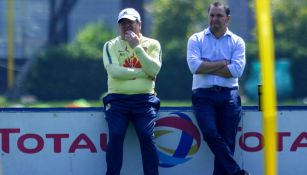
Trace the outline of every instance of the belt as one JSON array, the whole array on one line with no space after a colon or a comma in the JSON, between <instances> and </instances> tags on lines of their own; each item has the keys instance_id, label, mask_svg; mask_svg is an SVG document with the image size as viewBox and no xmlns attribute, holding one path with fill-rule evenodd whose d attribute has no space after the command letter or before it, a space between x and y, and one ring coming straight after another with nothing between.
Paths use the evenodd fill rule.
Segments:
<instances>
[{"instance_id":1,"label":"belt","mask_svg":"<svg viewBox=\"0 0 307 175\"><path fill-rule=\"evenodd\" d=\"M216 92L225 91L238 90L238 87L225 87L214 85L214 86L207 88L198 88L193 90L193 94L194 93L205 91L214 91Z\"/></svg>"}]
</instances>

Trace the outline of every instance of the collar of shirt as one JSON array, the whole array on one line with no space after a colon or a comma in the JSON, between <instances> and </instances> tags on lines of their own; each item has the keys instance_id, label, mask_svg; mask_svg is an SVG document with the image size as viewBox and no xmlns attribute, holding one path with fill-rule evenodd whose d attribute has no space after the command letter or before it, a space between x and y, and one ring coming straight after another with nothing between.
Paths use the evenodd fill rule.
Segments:
<instances>
[{"instance_id":1,"label":"collar of shirt","mask_svg":"<svg viewBox=\"0 0 307 175\"><path fill-rule=\"evenodd\" d=\"M209 27L205 29L204 34L206 35L210 35L214 36ZM224 33L223 37L228 35L231 36L232 36L232 32L227 28L225 33Z\"/></svg>"}]
</instances>

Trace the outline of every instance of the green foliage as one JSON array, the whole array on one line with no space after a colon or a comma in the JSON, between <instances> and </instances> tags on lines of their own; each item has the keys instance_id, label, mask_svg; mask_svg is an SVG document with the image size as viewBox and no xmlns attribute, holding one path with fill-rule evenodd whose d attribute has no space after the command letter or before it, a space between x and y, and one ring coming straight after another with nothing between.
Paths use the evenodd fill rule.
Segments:
<instances>
[{"instance_id":1,"label":"green foliage","mask_svg":"<svg viewBox=\"0 0 307 175\"><path fill-rule=\"evenodd\" d=\"M189 71L189 69L186 63L186 61L181 61L177 59L168 59L164 61L163 60L162 68L157 78L156 89L159 97L163 100L186 100L191 98L191 89L192 75Z\"/></svg>"},{"instance_id":2,"label":"green foliage","mask_svg":"<svg viewBox=\"0 0 307 175\"><path fill-rule=\"evenodd\" d=\"M275 54L275 58L279 59L282 58L286 58L290 59L291 63L291 74L293 78L293 85L295 90L293 94L292 98L300 98L305 97L307 91L305 87L306 78L307 70L302 66L306 66L307 50L306 46L307 40L307 9L305 8L307 5L307 1L297 0L271 0L273 26L274 38ZM257 56L259 51L256 39L247 43L247 58L260 58Z\"/></svg>"},{"instance_id":3,"label":"green foliage","mask_svg":"<svg viewBox=\"0 0 307 175\"><path fill-rule=\"evenodd\" d=\"M302 58L307 57L307 50L305 46L307 41L307 8L303 8L307 6L307 1L292 1L288 0L284 1L278 0L273 0L272 10L273 14L274 28L274 32L277 44L276 43L276 48L277 52L283 55L287 55L288 57L297 58Z\"/></svg>"},{"instance_id":4,"label":"green foliage","mask_svg":"<svg viewBox=\"0 0 307 175\"><path fill-rule=\"evenodd\" d=\"M275 50L275 54L276 58L285 58L283 57L298 59L307 58L307 50L305 46L307 41L307 8L303 8L307 6L307 1L298 0L292 1L294 0L272 0L272 15L273 25ZM249 54L254 55L258 52L258 48L252 50L247 52L248 57ZM257 43L257 41L249 41L252 43ZM250 44L250 46L253 45L255 44Z\"/></svg>"},{"instance_id":5,"label":"green foliage","mask_svg":"<svg viewBox=\"0 0 307 175\"><path fill-rule=\"evenodd\" d=\"M105 28L101 22L96 24L91 24L81 31L77 37L75 43L61 46L54 48L50 48L39 55L29 74L26 84L26 90L27 92L36 96L41 100L69 100L82 98L89 99L99 99L102 93L106 91L107 87L106 83L107 76L103 67L102 56L102 47L106 41L114 37L114 33L112 31Z\"/></svg>"},{"instance_id":6,"label":"green foliage","mask_svg":"<svg viewBox=\"0 0 307 175\"><path fill-rule=\"evenodd\" d=\"M256 59L254 58L259 58L258 51L258 43L254 42L247 42L246 45L246 55L247 59L249 58Z\"/></svg>"},{"instance_id":7,"label":"green foliage","mask_svg":"<svg viewBox=\"0 0 307 175\"><path fill-rule=\"evenodd\" d=\"M186 56L186 46L188 38L191 34L202 30L206 22L207 17L207 8L210 0L197 0L193 1L193 3L189 0L154 0L153 3L153 33L154 37L158 39L162 46L164 59L184 59Z\"/></svg>"},{"instance_id":8,"label":"green foliage","mask_svg":"<svg viewBox=\"0 0 307 175\"><path fill-rule=\"evenodd\" d=\"M294 81L293 85L295 90L293 94L295 98L301 98L306 96L307 91L305 87L307 78L306 79L307 70L305 69L307 54L307 47L306 49L307 37L307 1L298 0L292 1L288 0L284 1L278 0L273 0L273 10L274 32L276 40L275 44L276 52L276 58L281 57L292 58L292 71L291 73Z\"/></svg>"},{"instance_id":9,"label":"green foliage","mask_svg":"<svg viewBox=\"0 0 307 175\"><path fill-rule=\"evenodd\" d=\"M73 47L71 51L77 50L76 51L84 53L90 57L95 58L101 58L102 56L102 47L106 41L110 39L115 36L115 32L109 28L106 28L102 22L97 22L99 23L94 23L87 25L84 29L79 32L76 38L76 43L72 45L69 46Z\"/></svg>"},{"instance_id":10,"label":"green foliage","mask_svg":"<svg viewBox=\"0 0 307 175\"><path fill-rule=\"evenodd\" d=\"M105 88L103 86L106 79L106 75L103 71L103 65L101 60L96 59L92 59L83 54L78 55L76 56L70 52L67 48L63 46L63 47L51 49L45 53L40 55L37 61L31 71L27 80L27 91L31 94L35 95L41 100L65 100L82 98L93 99L99 99L99 97Z\"/></svg>"}]
</instances>

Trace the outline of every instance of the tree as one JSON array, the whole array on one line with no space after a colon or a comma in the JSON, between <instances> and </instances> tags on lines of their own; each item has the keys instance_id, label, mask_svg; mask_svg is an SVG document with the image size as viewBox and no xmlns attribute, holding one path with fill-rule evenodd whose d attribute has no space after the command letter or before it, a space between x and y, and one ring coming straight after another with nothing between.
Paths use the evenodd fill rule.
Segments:
<instances>
[{"instance_id":1,"label":"tree","mask_svg":"<svg viewBox=\"0 0 307 175\"><path fill-rule=\"evenodd\" d=\"M190 99L192 77L187 66L186 59L187 38L193 33L202 30L206 24L207 8L209 4L209 0L195 0L192 2L189 0L155 0L152 5L153 25L153 37L159 40L162 48L162 68L157 78L157 84L156 89L161 99L174 100L185 100Z\"/></svg>"},{"instance_id":2,"label":"tree","mask_svg":"<svg viewBox=\"0 0 307 175\"><path fill-rule=\"evenodd\" d=\"M282 57L303 58L307 58L307 50L305 46L307 42L307 8L303 8L307 6L307 1L297 0L274 0L272 1L274 28L274 32L276 40L276 48L277 50L276 55Z\"/></svg>"},{"instance_id":3,"label":"tree","mask_svg":"<svg viewBox=\"0 0 307 175\"><path fill-rule=\"evenodd\" d=\"M291 58L298 59L307 57L307 50L305 44L307 41L307 8L303 8L307 6L307 1L295 0L272 0L272 14L273 26L275 50L275 54L276 58L286 57ZM258 49L255 49L255 47L258 47L256 40L255 40L248 43L251 47L247 49L248 55L257 55ZM253 6L253 3L250 4Z\"/></svg>"},{"instance_id":4,"label":"tree","mask_svg":"<svg viewBox=\"0 0 307 175\"><path fill-rule=\"evenodd\" d=\"M192 2L188 0L155 0L153 3L153 35L160 41L163 48L164 58L171 59L185 58L186 54L186 46L188 37L193 33L202 29L206 23L207 15L207 8L209 4L210 0L196 0Z\"/></svg>"},{"instance_id":5,"label":"tree","mask_svg":"<svg viewBox=\"0 0 307 175\"><path fill-rule=\"evenodd\" d=\"M272 0L272 16L274 37L275 53L275 59L287 58L291 65L291 72L288 72L293 79L293 85L295 89L291 98L302 98L306 96L307 92L305 83L307 80L307 76L306 78L307 71L304 67L307 63L306 59L307 55L307 50L306 46L307 38L307 9L305 8L307 5L307 1L297 0ZM255 36L255 40L247 43L247 58L257 58L259 50L257 42ZM285 77L279 80L281 81L285 81ZM253 6L253 3L250 4Z\"/></svg>"},{"instance_id":6,"label":"tree","mask_svg":"<svg viewBox=\"0 0 307 175\"><path fill-rule=\"evenodd\" d=\"M49 46L53 46L58 45L62 43L67 43L69 38L68 39L69 23L69 15L71 11L77 2L79 0L49 0L50 8L49 28L48 39L48 44Z\"/></svg>"},{"instance_id":7,"label":"tree","mask_svg":"<svg viewBox=\"0 0 307 175\"><path fill-rule=\"evenodd\" d=\"M24 91L36 96L39 100L69 100L82 98L89 99L98 99L102 93L106 91L107 75L103 68L102 57L102 47L108 39L115 37L114 29L108 28L103 22L87 24L76 36L75 42L61 45L61 46L49 48L44 52L42 52L37 56L36 60L31 69L24 84Z\"/></svg>"},{"instance_id":8,"label":"tree","mask_svg":"<svg viewBox=\"0 0 307 175\"><path fill-rule=\"evenodd\" d=\"M295 98L302 99L306 97L307 91L306 85L307 77L306 78L307 70L305 69L307 54L307 50L306 46L307 40L307 11L306 7L307 5L307 1L297 0L284 0L286 1L278 0L273 0L273 17L274 25L275 43L276 57L285 58L290 58L292 63L292 70L291 74L293 78L293 83L295 90L293 94Z\"/></svg>"}]
</instances>

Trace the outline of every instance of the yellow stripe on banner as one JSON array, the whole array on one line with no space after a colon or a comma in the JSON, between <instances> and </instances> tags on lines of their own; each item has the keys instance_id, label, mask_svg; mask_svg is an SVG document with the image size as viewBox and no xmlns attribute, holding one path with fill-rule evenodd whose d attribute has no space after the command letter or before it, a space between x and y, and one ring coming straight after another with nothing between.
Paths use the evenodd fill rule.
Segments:
<instances>
[{"instance_id":1,"label":"yellow stripe on banner","mask_svg":"<svg viewBox=\"0 0 307 175\"><path fill-rule=\"evenodd\" d=\"M14 78L14 0L7 0L8 6L7 23L8 23L7 27L7 31L8 39L7 37L8 47L8 61L8 67L7 71L8 75L7 80L8 78L8 87L10 90L13 86Z\"/></svg>"},{"instance_id":2,"label":"yellow stripe on banner","mask_svg":"<svg viewBox=\"0 0 307 175\"><path fill-rule=\"evenodd\" d=\"M257 30L259 46L261 66L263 88L262 91L263 94L261 103L263 111L264 137L264 151L265 175L276 175L277 171L276 166L277 154L276 115L276 94L275 90L274 57L274 50L272 22L272 17L270 4L270 0L255 0L256 10L257 26Z\"/></svg>"}]
</instances>

